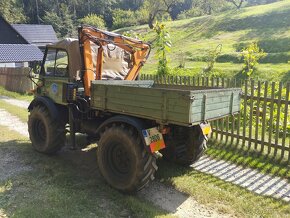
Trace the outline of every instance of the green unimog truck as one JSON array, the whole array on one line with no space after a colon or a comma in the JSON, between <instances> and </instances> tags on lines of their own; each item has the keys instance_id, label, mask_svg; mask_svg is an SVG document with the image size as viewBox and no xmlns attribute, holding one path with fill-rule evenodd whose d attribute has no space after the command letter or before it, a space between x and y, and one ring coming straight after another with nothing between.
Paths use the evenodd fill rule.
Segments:
<instances>
[{"instance_id":1,"label":"green unimog truck","mask_svg":"<svg viewBox=\"0 0 290 218\"><path fill-rule=\"evenodd\" d=\"M151 81L142 81L138 80L139 71L149 54L150 46L141 41L105 31L89 26L81 26L79 30L79 39L66 39L52 45L47 46L39 75L35 96L28 109L30 113L28 123L29 134L33 146L39 153L52 154L60 150L65 144L67 131L69 132L72 146L75 147L75 133L87 134L90 139L97 144L97 162L101 173L107 182L113 187L123 192L130 193L140 190L154 179L154 174L158 168L156 164L157 153L161 153L165 159L184 165L190 165L200 158L206 147L207 136L211 131L209 121L234 114L239 112L241 90L237 88L208 88L164 85L158 85Z\"/></svg>"}]
</instances>

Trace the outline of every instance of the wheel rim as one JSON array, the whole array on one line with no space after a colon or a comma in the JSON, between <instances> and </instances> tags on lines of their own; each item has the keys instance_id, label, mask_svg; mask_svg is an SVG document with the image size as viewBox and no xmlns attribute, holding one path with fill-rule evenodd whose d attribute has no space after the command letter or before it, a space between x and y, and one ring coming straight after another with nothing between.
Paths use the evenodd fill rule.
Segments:
<instances>
[{"instance_id":1,"label":"wheel rim","mask_svg":"<svg viewBox=\"0 0 290 218\"><path fill-rule=\"evenodd\" d=\"M126 175L130 174L131 168L131 160L129 156L128 152L125 148L121 143L113 143L109 146L107 154L107 161L108 165L115 174L121 177L128 176Z\"/></svg>"},{"instance_id":2,"label":"wheel rim","mask_svg":"<svg viewBox=\"0 0 290 218\"><path fill-rule=\"evenodd\" d=\"M33 129L34 137L37 143L43 142L46 141L47 136L46 132L46 128L44 123L41 119L37 119L33 122L32 129Z\"/></svg>"}]
</instances>

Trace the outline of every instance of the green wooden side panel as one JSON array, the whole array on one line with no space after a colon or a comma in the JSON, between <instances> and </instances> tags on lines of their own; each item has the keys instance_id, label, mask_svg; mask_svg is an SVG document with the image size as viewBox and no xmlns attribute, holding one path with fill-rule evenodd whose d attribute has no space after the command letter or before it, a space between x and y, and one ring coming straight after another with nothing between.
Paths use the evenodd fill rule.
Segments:
<instances>
[{"instance_id":1,"label":"green wooden side panel","mask_svg":"<svg viewBox=\"0 0 290 218\"><path fill-rule=\"evenodd\" d=\"M126 84L121 81L110 84L110 81L99 81L92 84L92 91L91 106L96 109L150 119L166 124L169 123L188 126L189 125L196 124L208 120L216 119L239 111L241 89L213 89L193 90L171 89L167 85L165 88L156 86L152 84L147 86L140 86L138 81L136 81Z\"/></svg>"}]
</instances>

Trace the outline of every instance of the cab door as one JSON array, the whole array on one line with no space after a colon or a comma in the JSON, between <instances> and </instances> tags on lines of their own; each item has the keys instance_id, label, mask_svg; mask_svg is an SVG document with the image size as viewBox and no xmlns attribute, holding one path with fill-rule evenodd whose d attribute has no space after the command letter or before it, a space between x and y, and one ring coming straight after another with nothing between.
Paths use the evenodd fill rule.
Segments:
<instances>
[{"instance_id":1,"label":"cab door","mask_svg":"<svg viewBox=\"0 0 290 218\"><path fill-rule=\"evenodd\" d=\"M69 81L69 68L68 55L66 51L61 49L53 48L48 48L47 47L45 56L40 75L40 77L43 83L42 91L42 95L46 96L52 99L55 103L62 104L66 104L66 103L63 99L63 88L65 83L66 85Z\"/></svg>"}]
</instances>

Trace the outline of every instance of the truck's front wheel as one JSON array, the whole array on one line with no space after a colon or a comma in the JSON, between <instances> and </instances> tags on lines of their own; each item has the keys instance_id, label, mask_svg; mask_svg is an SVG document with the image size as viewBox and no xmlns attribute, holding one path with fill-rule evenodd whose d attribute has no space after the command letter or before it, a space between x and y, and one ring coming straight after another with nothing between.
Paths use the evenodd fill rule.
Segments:
<instances>
[{"instance_id":1,"label":"truck's front wheel","mask_svg":"<svg viewBox=\"0 0 290 218\"><path fill-rule=\"evenodd\" d=\"M98 142L97 157L98 165L101 173L107 182L113 187L123 192L130 193L135 192L141 189L152 180L154 179L154 174L157 169L156 158L146 150L138 133L131 127L120 125L114 125L105 130L101 136L99 143Z\"/></svg>"},{"instance_id":2,"label":"truck's front wheel","mask_svg":"<svg viewBox=\"0 0 290 218\"><path fill-rule=\"evenodd\" d=\"M30 113L28 121L28 128L30 139L35 150L42 153L51 154L56 152L64 146L65 142L65 125L59 120L52 119L46 107L38 105L33 108Z\"/></svg>"}]
</instances>

